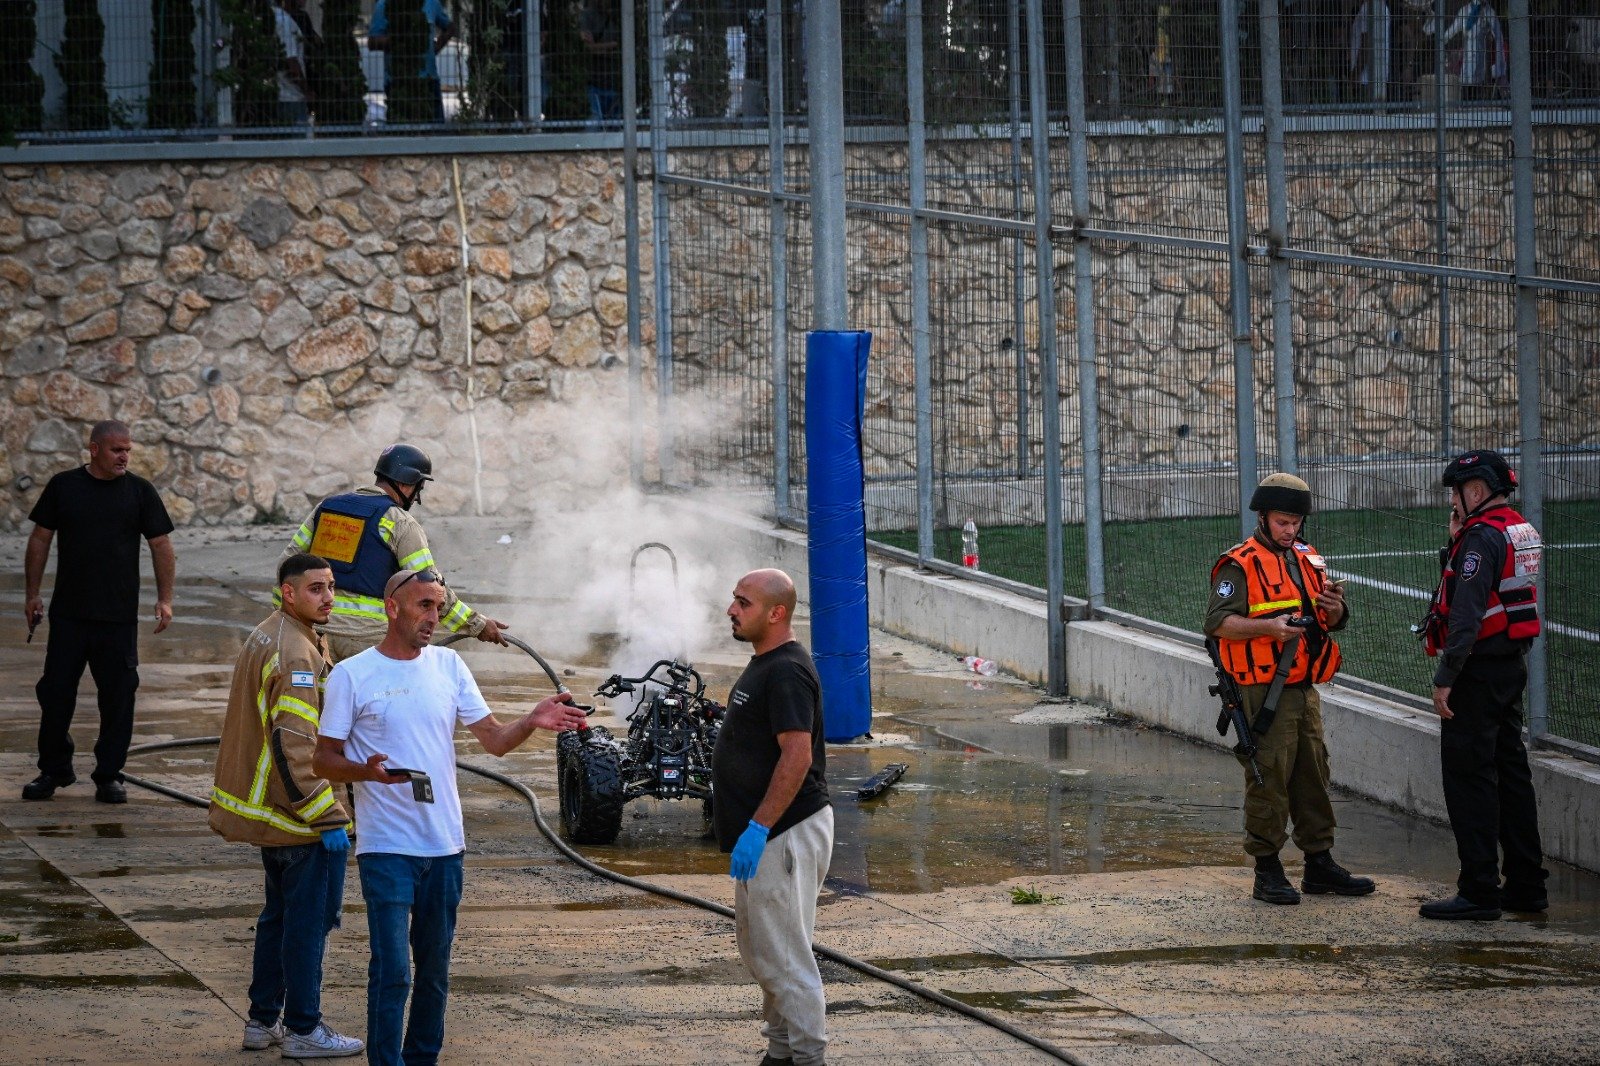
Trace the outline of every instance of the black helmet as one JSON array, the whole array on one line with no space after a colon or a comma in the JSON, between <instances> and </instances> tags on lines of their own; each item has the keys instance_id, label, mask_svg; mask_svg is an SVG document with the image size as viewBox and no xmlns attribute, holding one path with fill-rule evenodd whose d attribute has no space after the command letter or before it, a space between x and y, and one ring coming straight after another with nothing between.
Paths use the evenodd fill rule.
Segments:
<instances>
[{"instance_id":1,"label":"black helmet","mask_svg":"<svg viewBox=\"0 0 1600 1066\"><path fill-rule=\"evenodd\" d=\"M1516 475L1502 455L1492 449L1480 449L1463 453L1450 462L1442 475L1441 482L1446 488L1456 488L1474 479L1482 479L1492 495L1507 496L1517 488Z\"/></svg>"},{"instance_id":2,"label":"black helmet","mask_svg":"<svg viewBox=\"0 0 1600 1066\"><path fill-rule=\"evenodd\" d=\"M420 449L405 443L396 443L384 449L377 460L374 471L377 477L399 485L410 486L417 485L432 479L431 473L432 465L428 456Z\"/></svg>"},{"instance_id":3,"label":"black helmet","mask_svg":"<svg viewBox=\"0 0 1600 1066\"><path fill-rule=\"evenodd\" d=\"M1310 515L1312 508L1312 495L1308 484L1296 476L1285 473L1274 473L1263 478L1254 492L1249 504L1249 510L1263 514L1273 511L1302 516Z\"/></svg>"}]
</instances>

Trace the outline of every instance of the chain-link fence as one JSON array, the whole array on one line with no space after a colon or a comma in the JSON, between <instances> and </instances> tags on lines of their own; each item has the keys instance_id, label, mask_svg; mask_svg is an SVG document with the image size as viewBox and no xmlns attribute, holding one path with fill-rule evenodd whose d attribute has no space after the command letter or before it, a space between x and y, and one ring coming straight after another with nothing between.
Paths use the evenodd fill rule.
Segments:
<instances>
[{"instance_id":1,"label":"chain-link fence","mask_svg":"<svg viewBox=\"0 0 1600 1066\"><path fill-rule=\"evenodd\" d=\"M1524 477L1519 505L1541 524L1548 546L1543 592L1549 627L1534 662L1529 714L1535 731L1599 746L1600 619L1582 590L1600 562L1600 113L1600 19L1551 2L1498 7L1490 0L1307 2L1226 0L865 2L842 3L850 326L875 333L865 424L869 537L959 574L964 524L979 531L979 579L997 577L1048 590L1051 559L1061 566L1060 590L1096 610L1198 631L1212 561L1242 533L1241 505L1255 477L1278 468L1299 471L1317 496L1309 535L1349 584L1354 621L1343 637L1348 677L1419 699L1432 674L1409 632L1436 584L1446 511L1437 475L1454 452L1484 445L1506 451ZM803 516L803 352L812 290L803 5L778 1L740 12L702 0L690 21L723 12L745 57L740 108L655 110L673 136L655 155L657 194L671 204L667 270L659 278L672 412L709 412L710 431L676 441L671 476L683 482L769 484L782 517ZM677 49L671 16L656 4L646 35L657 52ZM691 88L657 58L655 91L693 99ZM1036 189L1051 190L1042 230ZM1056 540L1046 517L1054 505L1063 522Z\"/></svg>"}]
</instances>

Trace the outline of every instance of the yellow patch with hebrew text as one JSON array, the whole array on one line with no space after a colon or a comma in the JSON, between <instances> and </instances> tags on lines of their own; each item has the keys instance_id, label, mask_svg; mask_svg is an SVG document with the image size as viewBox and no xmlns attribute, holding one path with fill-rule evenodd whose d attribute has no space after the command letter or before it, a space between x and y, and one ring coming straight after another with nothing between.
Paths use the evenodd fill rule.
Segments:
<instances>
[{"instance_id":1,"label":"yellow patch with hebrew text","mask_svg":"<svg viewBox=\"0 0 1600 1066\"><path fill-rule=\"evenodd\" d=\"M318 519L316 530L310 548L310 553L331 561L353 563L365 524L362 520L348 516L325 512Z\"/></svg>"}]
</instances>

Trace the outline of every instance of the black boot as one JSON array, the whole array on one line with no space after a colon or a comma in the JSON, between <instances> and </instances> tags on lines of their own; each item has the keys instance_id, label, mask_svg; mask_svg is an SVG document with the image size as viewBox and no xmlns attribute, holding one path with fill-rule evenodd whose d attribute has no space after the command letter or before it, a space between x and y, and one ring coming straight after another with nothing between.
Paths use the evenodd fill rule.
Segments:
<instances>
[{"instance_id":1,"label":"black boot","mask_svg":"<svg viewBox=\"0 0 1600 1066\"><path fill-rule=\"evenodd\" d=\"M1332 859L1331 850L1306 855L1304 872L1301 887L1306 894L1334 894L1348 896L1356 896L1370 894L1375 891L1375 884L1370 878L1353 876Z\"/></svg>"},{"instance_id":2,"label":"black boot","mask_svg":"<svg viewBox=\"0 0 1600 1066\"><path fill-rule=\"evenodd\" d=\"M1253 894L1254 899L1278 905L1294 905L1299 903L1301 899L1300 895L1289 882L1285 874L1284 869L1277 855L1257 856Z\"/></svg>"}]
</instances>

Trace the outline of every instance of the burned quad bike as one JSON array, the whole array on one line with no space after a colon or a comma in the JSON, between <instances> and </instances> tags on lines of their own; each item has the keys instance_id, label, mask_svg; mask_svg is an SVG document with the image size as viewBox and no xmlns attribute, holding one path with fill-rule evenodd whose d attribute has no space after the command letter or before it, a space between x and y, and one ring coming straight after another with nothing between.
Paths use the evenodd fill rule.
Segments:
<instances>
[{"instance_id":1,"label":"burned quad bike","mask_svg":"<svg viewBox=\"0 0 1600 1066\"><path fill-rule=\"evenodd\" d=\"M619 835L624 804L643 796L672 800L701 798L704 823L709 828L712 802L710 760L726 709L704 696L704 681L691 665L679 661L659 660L640 677L610 676L596 692L613 699L625 693L641 693L628 718L628 736L621 742L603 725L564 732L557 737L558 783L562 828L571 841L584 844L609 844Z\"/></svg>"}]
</instances>

